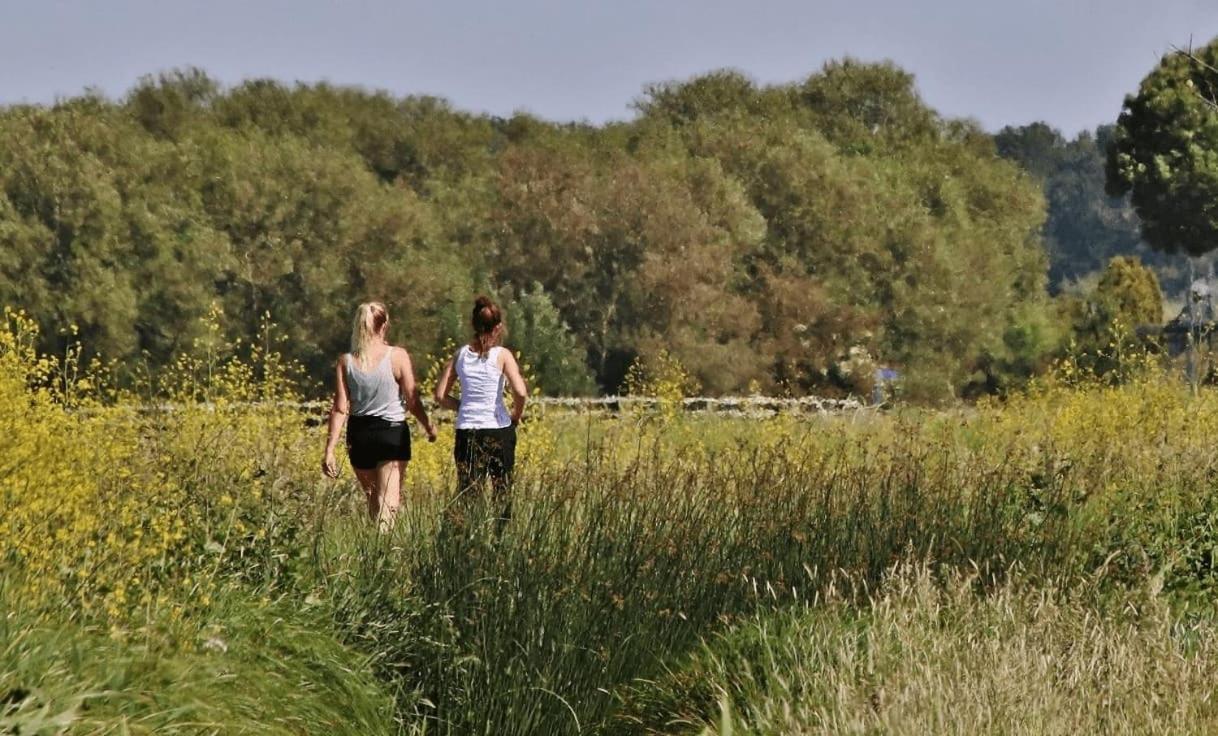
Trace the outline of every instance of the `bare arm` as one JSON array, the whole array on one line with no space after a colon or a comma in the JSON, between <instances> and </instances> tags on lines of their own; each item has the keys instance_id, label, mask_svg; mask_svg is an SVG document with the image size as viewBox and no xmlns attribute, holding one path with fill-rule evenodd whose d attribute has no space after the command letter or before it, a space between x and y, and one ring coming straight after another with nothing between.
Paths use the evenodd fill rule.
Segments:
<instances>
[{"instance_id":1,"label":"bare arm","mask_svg":"<svg viewBox=\"0 0 1218 736\"><path fill-rule=\"evenodd\" d=\"M416 418L428 436L429 441L435 441L436 437L435 429L428 417L427 413L417 389L412 363L408 353L404 348L396 351L393 358L395 365L400 391L406 407Z\"/></svg>"},{"instance_id":2,"label":"bare arm","mask_svg":"<svg viewBox=\"0 0 1218 736\"><path fill-rule=\"evenodd\" d=\"M323 473L332 478L337 477L338 469L335 453L342 431L347 421L350 408L349 396L346 385L343 358L340 357L336 366L335 392L329 416L329 431L322 465Z\"/></svg>"},{"instance_id":3,"label":"bare arm","mask_svg":"<svg viewBox=\"0 0 1218 736\"><path fill-rule=\"evenodd\" d=\"M505 349L500 351L501 359L501 369L506 377L513 400L513 405L511 416L513 424L518 423L522 417L528 394L528 389L515 357L510 350Z\"/></svg>"},{"instance_id":4,"label":"bare arm","mask_svg":"<svg viewBox=\"0 0 1218 736\"><path fill-rule=\"evenodd\" d=\"M459 402L450 395L453 387L455 370L451 358L446 364L437 383L434 394L437 405L443 408L455 411L459 409Z\"/></svg>"}]
</instances>

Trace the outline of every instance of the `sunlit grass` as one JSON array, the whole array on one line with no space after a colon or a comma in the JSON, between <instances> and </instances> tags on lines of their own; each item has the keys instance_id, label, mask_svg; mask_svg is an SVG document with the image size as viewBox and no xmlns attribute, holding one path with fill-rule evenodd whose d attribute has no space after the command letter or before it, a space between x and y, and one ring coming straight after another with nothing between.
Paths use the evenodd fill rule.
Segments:
<instances>
[{"instance_id":1,"label":"sunlit grass","mask_svg":"<svg viewBox=\"0 0 1218 736\"><path fill-rule=\"evenodd\" d=\"M1218 397L1151 374L1116 387L1044 385L1004 403L951 411L744 419L686 416L674 408L610 417L553 413L524 424L512 522L498 533L488 509L452 507L451 440L416 444L397 527L387 535L364 523L351 473L331 482L317 472L324 429L289 405L246 403L291 391L273 354L179 361L188 391L167 411L139 412L96 371L75 371L30 351L18 318L0 338L0 400L11 427L0 439L0 576L10 611L0 632L0 699L5 719L51 719L81 732L248 731L255 722L288 732L331 733L336 718L353 733L630 733L670 716L701 727L891 730L909 732L933 723L976 725L984 708L1023 713L1018 728L1102 725L1097 704L1125 682L1151 682L1161 698L1108 722L1119 728L1157 718L1181 731L1204 730L1210 711L1179 702L1202 697L1209 629L1179 623L1210 611L1218 524L1212 439L1218 430ZM826 691L783 718L797 697L762 671L794 656L806 690L822 676L864 693L855 665L837 670L842 648L861 637L893 655L874 662L887 681L878 707ZM1006 646L1027 651L1029 674L1043 676L1054 651L1064 657L1057 680L1076 684L1093 720L1065 721L1056 689L1028 684L1002 693ZM753 638L738 672L686 663L720 636ZM1110 649L1123 665L1138 661L1130 680L1079 679L1085 667L1107 663ZM941 577L889 573L908 560L929 560ZM970 678L988 686L966 704L955 700L957 686ZM953 624L935 636L925 611L943 611ZM1070 630L1093 648L1058 652ZM226 672L259 679L266 689L238 687ZM952 576L970 569L982 573L965 587ZM1029 609L1038 594L1061 610ZM1160 580L1161 594L1144 595L1148 580ZM1089 581L1089 596L1075 595L1076 581ZM1135 641L1143 626L1159 639Z\"/></svg>"},{"instance_id":2,"label":"sunlit grass","mask_svg":"<svg viewBox=\"0 0 1218 736\"><path fill-rule=\"evenodd\" d=\"M878 587L860 596L858 581L845 580L811 605L760 615L710 639L705 647L655 680L638 684L633 714L622 716L630 728L660 733L841 734L1152 734L1211 733L1218 728L1218 705L1214 698L1218 673L1218 623L1211 619L1180 620L1154 590L1134 590L1117 600L1099 593L1092 579L1031 584L1018 578L979 589L977 576L952 572L942 581L928 565L896 566Z\"/></svg>"}]
</instances>

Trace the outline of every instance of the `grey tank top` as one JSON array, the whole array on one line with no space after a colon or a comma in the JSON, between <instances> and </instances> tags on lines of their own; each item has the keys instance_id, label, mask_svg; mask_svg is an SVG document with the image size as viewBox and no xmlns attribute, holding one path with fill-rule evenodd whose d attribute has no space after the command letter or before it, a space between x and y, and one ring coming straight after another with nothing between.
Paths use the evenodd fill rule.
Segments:
<instances>
[{"instance_id":1,"label":"grey tank top","mask_svg":"<svg viewBox=\"0 0 1218 736\"><path fill-rule=\"evenodd\" d=\"M362 370L353 355L346 355L346 379L350 405L350 415L378 417L390 421L405 421L406 413L398 383L394 378L391 357L395 348L387 348L383 358L372 368L367 371Z\"/></svg>"}]
</instances>

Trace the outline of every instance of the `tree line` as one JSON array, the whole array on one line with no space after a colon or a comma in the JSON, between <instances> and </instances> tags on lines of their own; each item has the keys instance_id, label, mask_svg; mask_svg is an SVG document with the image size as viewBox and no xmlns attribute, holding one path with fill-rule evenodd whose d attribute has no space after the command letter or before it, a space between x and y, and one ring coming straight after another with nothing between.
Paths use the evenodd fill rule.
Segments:
<instances>
[{"instance_id":1,"label":"tree line","mask_svg":"<svg viewBox=\"0 0 1218 736\"><path fill-rule=\"evenodd\" d=\"M1116 257L1135 257L1154 272L1166 294L1180 296L1189 285L1190 269L1187 257L1154 249L1144 241L1141 230L1142 222L1127 195L1108 193L1106 186L1106 161L1116 133L1116 126L1111 124L1080 133L1070 140L1044 122L1004 128L994 136L998 154L1017 163L1041 184L1046 202L1047 216L1043 231L1043 241L1048 259L1048 285L1052 294L1084 291L1092 287L1108 263ZM1205 274L1209 263L1195 263L1193 271L1198 277Z\"/></svg>"},{"instance_id":2,"label":"tree line","mask_svg":"<svg viewBox=\"0 0 1218 736\"><path fill-rule=\"evenodd\" d=\"M919 98L911 75L894 65L843 60L792 84L765 86L727 70L644 89L632 121L598 125L470 114L434 97L403 97L353 88L256 80L226 89L197 69L147 77L119 101L88 93L47 106L0 107L0 302L25 308L42 326L46 349L62 349L69 324L91 350L152 371L204 335L203 316L215 311L228 338L249 340L268 314L287 338L283 349L321 381L332 358L344 349L355 304L374 297L388 304L396 338L422 358L464 338L471 295L487 291L505 304L511 345L521 350L547 393L578 394L619 390L630 365L662 355L680 362L707 393L857 393L867 391L879 365L896 368L910 397L939 398L1000 391L1039 371L1069 337L1071 311L1049 292L1104 265L1108 255L1141 252L1127 198L1105 195L1099 135L1070 142L1040 124L990 135L970 121L941 118Z\"/></svg>"}]
</instances>

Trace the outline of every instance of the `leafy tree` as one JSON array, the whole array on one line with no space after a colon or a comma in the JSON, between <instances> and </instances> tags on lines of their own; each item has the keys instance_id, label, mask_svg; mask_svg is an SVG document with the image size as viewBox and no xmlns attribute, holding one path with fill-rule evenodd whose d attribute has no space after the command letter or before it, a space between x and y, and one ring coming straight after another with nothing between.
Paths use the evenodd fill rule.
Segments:
<instances>
[{"instance_id":1,"label":"leafy tree","mask_svg":"<svg viewBox=\"0 0 1218 736\"><path fill-rule=\"evenodd\" d=\"M663 121L664 125L678 128L708 118L721 118L727 116L754 118L763 116L774 107L789 108L788 96L782 91L764 92L747 76L737 70L725 69L704 74L687 81L652 84L645 87L644 97L636 101L635 108L646 118Z\"/></svg>"},{"instance_id":2,"label":"leafy tree","mask_svg":"<svg viewBox=\"0 0 1218 736\"><path fill-rule=\"evenodd\" d=\"M796 90L799 108L809 119L810 124L844 152L867 154L896 147L912 146L937 140L941 131L941 120L920 98L915 89L913 76L891 63L871 64L849 59L827 63L820 74L811 75Z\"/></svg>"},{"instance_id":3,"label":"leafy tree","mask_svg":"<svg viewBox=\"0 0 1218 736\"><path fill-rule=\"evenodd\" d=\"M719 160L726 174L738 180L767 226L761 245L743 255L749 277L738 287L758 306L762 324L754 339L755 351L770 361L770 385L793 391L860 391L865 387L835 368L860 350L902 367L913 392L940 397L962 391L970 384L1005 385L1036 363L1049 338L1040 329L1019 331L1028 320L1043 326L1048 306L1044 293L1043 260L1036 235L1044 212L1037 192L1014 168L995 159L991 139L972 125L941 121L915 94L910 76L891 66L844 62L778 94L757 91L758 100L738 102L722 110L706 104L680 131L691 155ZM769 114L762 122L739 112L763 105ZM681 90L667 87L663 94L680 98ZM1012 371L1000 381L994 373ZM670 104L645 109L666 111Z\"/></svg>"},{"instance_id":4,"label":"leafy tree","mask_svg":"<svg viewBox=\"0 0 1218 736\"><path fill-rule=\"evenodd\" d=\"M1183 267L1183 259L1152 250L1142 240L1139 221L1127 196L1110 196L1105 189L1105 151L1113 132L1112 126L1101 127L1093 134L1085 132L1068 141L1056 130L1042 122L1017 128L1006 127L994 137L999 155L1016 162L1041 183L1047 204L1047 218L1044 228L1044 243L1049 259L1049 287L1055 293L1092 273L1100 273L1112 257L1135 256L1154 270L1165 287L1179 291L1187 286L1187 269Z\"/></svg>"},{"instance_id":5,"label":"leafy tree","mask_svg":"<svg viewBox=\"0 0 1218 736\"><path fill-rule=\"evenodd\" d=\"M250 80L215 101L215 115L223 125L236 128L255 128L273 136L294 135L323 147L342 147L354 150L384 182L404 180L422 194L435 177L449 182L471 173L485 173L490 165L490 155L499 137L488 119L453 110L446 101L433 97L411 97L398 100L383 92L371 92L349 88L337 88L327 84L286 86L275 80Z\"/></svg>"},{"instance_id":6,"label":"leafy tree","mask_svg":"<svg viewBox=\"0 0 1218 736\"><path fill-rule=\"evenodd\" d=\"M1111 324L1117 321L1133 326L1160 323L1163 312L1163 300L1155 273L1147 268L1135 258L1117 257L1111 260L1101 277L1092 298L1096 314L1103 323Z\"/></svg>"},{"instance_id":7,"label":"leafy tree","mask_svg":"<svg viewBox=\"0 0 1218 736\"><path fill-rule=\"evenodd\" d=\"M0 117L0 225L6 262L0 272L0 300L25 307L40 321L45 339L53 342L67 324L79 325L84 343L108 356L119 357L150 350L154 360L163 359L183 338L190 339L193 324L205 313L213 294L210 282L199 274L214 273L228 261L223 241L185 197L159 185L157 180L168 172L186 179L193 168L193 156L181 157L177 147L140 135L135 123L97 100L81 99L49 109L17 108Z\"/></svg>"},{"instance_id":8,"label":"leafy tree","mask_svg":"<svg viewBox=\"0 0 1218 736\"><path fill-rule=\"evenodd\" d=\"M510 346L520 351L525 361L531 365L544 392L550 395L577 396L595 393L595 382L587 365L585 352L540 284L534 284L532 288L521 292L506 307Z\"/></svg>"},{"instance_id":9,"label":"leafy tree","mask_svg":"<svg viewBox=\"0 0 1218 736\"><path fill-rule=\"evenodd\" d=\"M1016 127L1006 126L995 135L995 145L998 155L1017 162L1026 171L1041 181L1048 181L1062 166L1067 144L1060 131L1043 122L1036 122L1028 125Z\"/></svg>"},{"instance_id":10,"label":"leafy tree","mask_svg":"<svg viewBox=\"0 0 1218 736\"><path fill-rule=\"evenodd\" d=\"M736 274L736 258L760 232L756 220L741 220L728 209L746 205L712 162L690 168L668 161L638 161L616 151L595 152L561 136L546 146L514 147L502 156L496 217L500 276L509 284L527 284L531 278L540 282L585 340L601 387L614 391L643 342L666 342L674 352L702 351L698 370L717 377L710 385L736 386L750 361L729 355L746 349L755 318L751 306L727 289Z\"/></svg>"},{"instance_id":11,"label":"leafy tree","mask_svg":"<svg viewBox=\"0 0 1218 736\"><path fill-rule=\"evenodd\" d=\"M1182 53L1168 53L1142 82L1136 95L1127 96L1108 150L1107 177L1109 191L1116 196L1131 192L1133 205L1141 219L1143 236L1152 247L1168 253L1182 252L1194 256L1210 252L1218 243L1218 111L1215 107L1215 92L1218 88L1218 41L1196 51L1195 60Z\"/></svg>"},{"instance_id":12,"label":"leafy tree","mask_svg":"<svg viewBox=\"0 0 1218 736\"><path fill-rule=\"evenodd\" d=\"M441 312L474 290L467 271L437 233L428 206L409 190L384 188L352 153L318 148L294 136L267 136L252 130L246 133L225 133L210 143L203 205L212 222L229 240L235 266L220 276L219 288L239 334L252 334L263 312L279 318L289 340L288 355L302 360L319 376L335 353L345 349L347 326L355 303L372 298L385 301L397 330L395 337L422 348L439 347Z\"/></svg>"},{"instance_id":13,"label":"leafy tree","mask_svg":"<svg viewBox=\"0 0 1218 736\"><path fill-rule=\"evenodd\" d=\"M196 67L143 77L127 97L126 105L140 125L155 136L173 139L180 137L186 129L199 121L207 108L219 95L220 85L203 71Z\"/></svg>"},{"instance_id":14,"label":"leafy tree","mask_svg":"<svg viewBox=\"0 0 1218 736\"><path fill-rule=\"evenodd\" d=\"M146 78L119 103L88 95L51 108L0 108L0 299L29 308L52 338L68 323L79 324L86 341L111 357L140 357L155 367L196 336L200 319L215 302L223 307L217 328L227 342L250 338L268 312L289 338L283 350L323 378L334 353L345 347L351 307L372 297L389 303L396 338L424 356L466 333L464 314L475 290L506 294L517 343L553 391L617 390L629 366L668 356L708 393L736 392L757 385L773 391L855 393L866 390L871 361L900 368L908 394L933 398L1004 389L1036 369L1055 339L1038 236L1044 208L1035 184L996 156L992 138L968 122L942 119L919 99L910 76L894 65L835 62L798 84L763 86L732 70L648 88L632 121L601 126L550 123L524 114L502 119L456 111L441 99L256 79L226 91L195 69Z\"/></svg>"},{"instance_id":15,"label":"leafy tree","mask_svg":"<svg viewBox=\"0 0 1218 736\"><path fill-rule=\"evenodd\" d=\"M1123 357L1132 353L1138 345L1137 328L1146 325L1158 325L1162 322L1163 302L1158 281L1153 271L1132 257L1115 257L1109 262L1093 291L1073 305L1074 334L1076 358L1080 365L1100 375L1108 374L1121 367Z\"/></svg>"}]
</instances>

